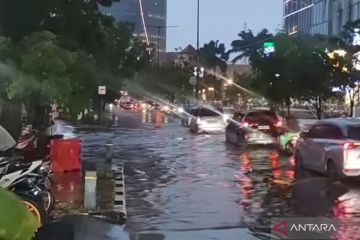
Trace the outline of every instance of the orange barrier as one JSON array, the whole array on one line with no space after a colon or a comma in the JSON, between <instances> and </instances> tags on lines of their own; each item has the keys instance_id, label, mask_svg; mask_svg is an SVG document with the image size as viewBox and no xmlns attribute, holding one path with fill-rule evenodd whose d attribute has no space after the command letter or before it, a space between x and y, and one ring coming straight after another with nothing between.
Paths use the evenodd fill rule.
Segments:
<instances>
[{"instance_id":1,"label":"orange barrier","mask_svg":"<svg viewBox=\"0 0 360 240\"><path fill-rule=\"evenodd\" d=\"M50 158L52 162L52 170L55 172L63 172L81 170L81 143L80 139L75 138L73 139L55 139L51 141L50 148Z\"/></svg>"}]
</instances>

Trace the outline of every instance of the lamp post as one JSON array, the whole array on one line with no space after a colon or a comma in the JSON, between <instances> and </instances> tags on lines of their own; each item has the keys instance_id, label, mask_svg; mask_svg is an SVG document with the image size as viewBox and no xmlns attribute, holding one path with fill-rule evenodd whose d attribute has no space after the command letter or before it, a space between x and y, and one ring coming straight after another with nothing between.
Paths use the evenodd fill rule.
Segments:
<instances>
[{"instance_id":1,"label":"lamp post","mask_svg":"<svg viewBox=\"0 0 360 240\"><path fill-rule=\"evenodd\" d=\"M200 0L197 0L197 66L196 83L196 94L198 94L199 86L200 72L199 74L200 67L199 69L200 61L200 54L199 52L200 44L199 40L200 42Z\"/></svg>"}]
</instances>

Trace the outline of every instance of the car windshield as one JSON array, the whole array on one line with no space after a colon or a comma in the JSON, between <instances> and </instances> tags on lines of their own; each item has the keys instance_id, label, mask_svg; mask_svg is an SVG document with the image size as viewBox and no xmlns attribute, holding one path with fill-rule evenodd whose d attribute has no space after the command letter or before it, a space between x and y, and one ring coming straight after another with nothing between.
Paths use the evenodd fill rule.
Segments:
<instances>
[{"instance_id":1,"label":"car windshield","mask_svg":"<svg viewBox=\"0 0 360 240\"><path fill-rule=\"evenodd\" d=\"M350 126L348 129L348 138L351 139L356 140L360 140L360 126Z\"/></svg>"},{"instance_id":2,"label":"car windshield","mask_svg":"<svg viewBox=\"0 0 360 240\"><path fill-rule=\"evenodd\" d=\"M260 111L258 112L254 112L250 113L246 116L244 120L248 122L254 123L263 122L274 122L278 121L277 117L275 113L270 111Z\"/></svg>"}]
</instances>

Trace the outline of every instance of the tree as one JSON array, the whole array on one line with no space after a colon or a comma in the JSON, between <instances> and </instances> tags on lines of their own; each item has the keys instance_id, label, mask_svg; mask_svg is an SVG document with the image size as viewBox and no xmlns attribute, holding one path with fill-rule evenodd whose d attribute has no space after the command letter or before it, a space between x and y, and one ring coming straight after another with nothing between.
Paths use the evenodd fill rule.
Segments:
<instances>
[{"instance_id":1,"label":"tree","mask_svg":"<svg viewBox=\"0 0 360 240\"><path fill-rule=\"evenodd\" d=\"M228 55L232 54L233 53L240 53L231 61L234 63L238 62L240 60L244 59L249 59L250 64L252 63L258 58L262 55L263 51L264 42L272 39L273 35L269 33L267 29L264 29L256 35L255 36L251 30L243 31L242 31L237 35L241 38L238 40L234 40L231 45L232 49L228 51Z\"/></svg>"},{"instance_id":2,"label":"tree","mask_svg":"<svg viewBox=\"0 0 360 240\"><path fill-rule=\"evenodd\" d=\"M228 60L228 56L226 55L225 46L224 44L219 44L219 41L213 41L213 40L208 43L204 44L204 45L199 51L200 59L200 63L204 65L207 69L212 69L214 73L215 76L216 74L216 68L219 67L221 71L221 72L225 72L227 68L227 64L226 61Z\"/></svg>"},{"instance_id":3,"label":"tree","mask_svg":"<svg viewBox=\"0 0 360 240\"><path fill-rule=\"evenodd\" d=\"M72 69L76 61L76 54L62 48L58 45L58 41L55 35L49 32L36 32L25 38L20 43L15 50L17 54L15 61L19 67L18 72L20 73L12 77L12 81L8 88L8 95L10 99L15 98L23 100L28 111L30 118L34 117L36 106L43 104L50 104L55 100L62 103L67 104L71 93L71 80L69 76Z\"/></svg>"}]
</instances>

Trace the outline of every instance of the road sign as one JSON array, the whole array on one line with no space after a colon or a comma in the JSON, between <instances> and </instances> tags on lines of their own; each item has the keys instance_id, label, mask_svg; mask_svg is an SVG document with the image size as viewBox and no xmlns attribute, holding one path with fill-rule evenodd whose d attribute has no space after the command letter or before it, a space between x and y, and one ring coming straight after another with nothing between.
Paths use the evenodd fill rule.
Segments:
<instances>
[{"instance_id":1,"label":"road sign","mask_svg":"<svg viewBox=\"0 0 360 240\"><path fill-rule=\"evenodd\" d=\"M106 86L98 86L98 94L101 95L106 95Z\"/></svg>"},{"instance_id":2,"label":"road sign","mask_svg":"<svg viewBox=\"0 0 360 240\"><path fill-rule=\"evenodd\" d=\"M270 55L270 54L275 52L275 42L264 42L264 52L266 55Z\"/></svg>"},{"instance_id":3,"label":"road sign","mask_svg":"<svg viewBox=\"0 0 360 240\"><path fill-rule=\"evenodd\" d=\"M190 77L189 82L191 85L196 85L197 81L197 78L193 76L194 77Z\"/></svg>"}]
</instances>

